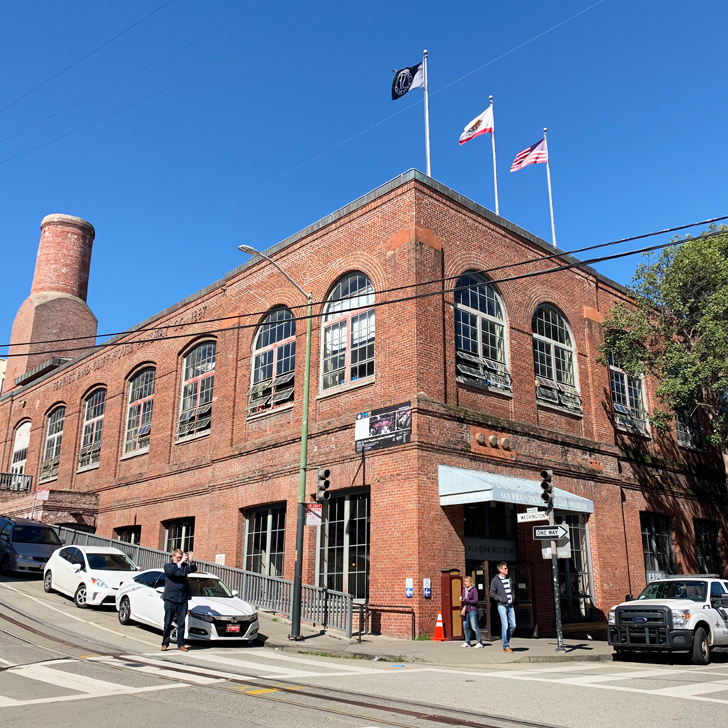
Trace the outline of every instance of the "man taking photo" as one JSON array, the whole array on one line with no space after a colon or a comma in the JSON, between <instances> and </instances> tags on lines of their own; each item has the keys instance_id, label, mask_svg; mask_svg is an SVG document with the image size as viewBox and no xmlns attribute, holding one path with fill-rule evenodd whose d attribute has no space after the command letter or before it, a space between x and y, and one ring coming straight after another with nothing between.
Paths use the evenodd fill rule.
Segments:
<instances>
[{"instance_id":1,"label":"man taking photo","mask_svg":"<svg viewBox=\"0 0 728 728\"><path fill-rule=\"evenodd\" d=\"M164 569L166 580L163 594L164 606L164 627L161 651L168 650L173 622L177 624L177 645L179 650L184 652L189 651L184 642L186 622L187 606L192 594L188 579L188 575L197 571L197 567L192 561L192 552L186 553L177 548L173 553L171 563L165 564Z\"/></svg>"}]
</instances>

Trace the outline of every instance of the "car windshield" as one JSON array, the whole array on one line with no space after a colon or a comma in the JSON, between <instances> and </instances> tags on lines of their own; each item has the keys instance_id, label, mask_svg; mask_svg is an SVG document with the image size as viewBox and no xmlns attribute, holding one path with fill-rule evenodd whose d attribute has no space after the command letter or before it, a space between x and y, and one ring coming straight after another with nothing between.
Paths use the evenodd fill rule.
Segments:
<instances>
[{"instance_id":1,"label":"car windshield","mask_svg":"<svg viewBox=\"0 0 728 728\"><path fill-rule=\"evenodd\" d=\"M113 553L87 553L86 555L90 569L101 570L124 571L136 571L137 567L126 555L121 553L117 554Z\"/></svg>"},{"instance_id":2,"label":"car windshield","mask_svg":"<svg viewBox=\"0 0 728 728\"><path fill-rule=\"evenodd\" d=\"M189 581L193 596L204 597L218 597L231 598L233 595L224 583L217 578L213 577L203 577L201 578L190 578Z\"/></svg>"},{"instance_id":3,"label":"car windshield","mask_svg":"<svg viewBox=\"0 0 728 728\"><path fill-rule=\"evenodd\" d=\"M705 581L687 580L668 581L654 582L648 585L638 597L639 600L650 599L688 599L697 602L701 602L705 601L707 592L707 585Z\"/></svg>"},{"instance_id":4,"label":"car windshield","mask_svg":"<svg viewBox=\"0 0 728 728\"><path fill-rule=\"evenodd\" d=\"M14 525L12 538L15 543L24 543L45 544L60 545L60 541L56 532L52 529L47 527L30 525Z\"/></svg>"}]
</instances>

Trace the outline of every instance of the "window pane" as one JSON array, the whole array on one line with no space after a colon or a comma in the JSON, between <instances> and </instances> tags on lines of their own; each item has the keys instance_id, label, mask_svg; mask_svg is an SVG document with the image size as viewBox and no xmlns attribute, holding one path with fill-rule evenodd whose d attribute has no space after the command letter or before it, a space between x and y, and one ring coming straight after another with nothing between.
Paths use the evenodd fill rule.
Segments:
<instances>
[{"instance_id":1,"label":"window pane","mask_svg":"<svg viewBox=\"0 0 728 728\"><path fill-rule=\"evenodd\" d=\"M324 330L323 390L340 384L345 381L346 367L347 321L342 321L328 326Z\"/></svg>"},{"instance_id":2,"label":"window pane","mask_svg":"<svg viewBox=\"0 0 728 728\"><path fill-rule=\"evenodd\" d=\"M344 277L336 284L329 297L326 306L326 322L346 311L371 305L374 301L374 289L368 277L361 273L353 273Z\"/></svg>"},{"instance_id":3,"label":"window pane","mask_svg":"<svg viewBox=\"0 0 728 728\"><path fill-rule=\"evenodd\" d=\"M534 362L536 376L537 375L549 380L554 380L554 373L551 352L551 345L543 341L533 338Z\"/></svg>"}]
</instances>

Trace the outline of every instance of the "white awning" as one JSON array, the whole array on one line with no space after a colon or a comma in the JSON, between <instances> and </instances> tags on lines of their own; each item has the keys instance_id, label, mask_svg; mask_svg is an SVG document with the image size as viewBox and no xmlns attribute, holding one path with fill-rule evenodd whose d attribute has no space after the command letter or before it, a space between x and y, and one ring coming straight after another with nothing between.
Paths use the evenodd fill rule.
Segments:
<instances>
[{"instance_id":1,"label":"white awning","mask_svg":"<svg viewBox=\"0 0 728 728\"><path fill-rule=\"evenodd\" d=\"M438 465L438 481L440 506L469 503L493 501L520 504L530 506L544 506L541 495L540 481L476 470ZM593 502L586 498L572 494L561 489L554 488L554 505L555 509L585 513L593 513Z\"/></svg>"}]
</instances>

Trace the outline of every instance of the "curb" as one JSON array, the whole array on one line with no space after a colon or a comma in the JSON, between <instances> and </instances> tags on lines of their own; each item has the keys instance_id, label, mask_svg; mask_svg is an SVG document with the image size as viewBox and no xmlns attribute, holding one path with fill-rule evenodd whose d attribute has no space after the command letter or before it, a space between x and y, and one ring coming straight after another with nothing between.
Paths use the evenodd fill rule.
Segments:
<instances>
[{"instance_id":1,"label":"curb","mask_svg":"<svg viewBox=\"0 0 728 728\"><path fill-rule=\"evenodd\" d=\"M560 655L559 654L526 656L504 662L485 662L474 664L453 663L437 662L402 654L397 655L382 653L373 654L339 649L319 649L315 647L306 648L305 644L295 644L278 643L267 640L263 646L267 648L296 653L313 655L373 661L375 657L379 657L379 661L388 662L425 664L464 668L475 668L514 665L512 664L580 662L590 662L613 661L613 654L589 655L578 655L574 654Z\"/></svg>"}]
</instances>

